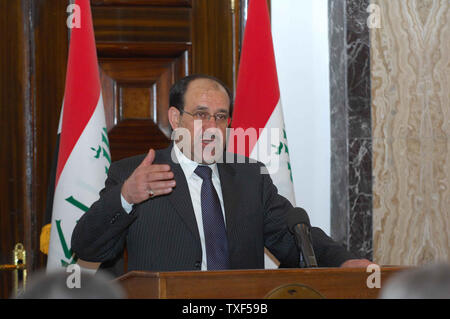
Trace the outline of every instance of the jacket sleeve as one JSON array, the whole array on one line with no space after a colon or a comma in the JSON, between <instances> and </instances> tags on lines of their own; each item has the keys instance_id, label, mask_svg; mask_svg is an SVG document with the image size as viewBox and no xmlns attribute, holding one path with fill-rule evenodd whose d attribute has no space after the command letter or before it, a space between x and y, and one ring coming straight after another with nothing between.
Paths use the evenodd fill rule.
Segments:
<instances>
[{"instance_id":1,"label":"jacket sleeve","mask_svg":"<svg viewBox=\"0 0 450 319\"><path fill-rule=\"evenodd\" d=\"M264 231L265 245L271 252L281 263L280 267L299 267L300 253L296 244L294 235L288 230L287 221L287 214L293 207L289 201L279 194L269 175L263 173L263 200L266 213L264 227ZM312 227L311 234L313 247L319 267L338 267L347 260L356 258L341 245L336 242L328 236L320 228Z\"/></svg>"},{"instance_id":2,"label":"jacket sleeve","mask_svg":"<svg viewBox=\"0 0 450 319\"><path fill-rule=\"evenodd\" d=\"M280 262L283 267L299 267L299 252L295 242L295 239L288 230L286 217L289 210L293 207L287 199L278 194L278 190L271 180L270 175L266 174L261 174L262 178L262 198L265 212L264 221L264 243L267 248Z\"/></svg>"},{"instance_id":3,"label":"jacket sleeve","mask_svg":"<svg viewBox=\"0 0 450 319\"><path fill-rule=\"evenodd\" d=\"M73 252L80 258L86 261L95 262L102 262L114 259L117 256L123 251L127 234L128 227L132 224L136 217L133 211L130 214L126 213L121 204L121 188L125 178L118 178L117 167L114 163L110 167L107 178L105 182L105 187L100 193L100 197L79 220L72 234L71 244Z\"/></svg>"},{"instance_id":4,"label":"jacket sleeve","mask_svg":"<svg viewBox=\"0 0 450 319\"><path fill-rule=\"evenodd\" d=\"M341 245L328 236L326 234L323 230L317 227L311 227L311 234L313 247L319 267L338 267L347 260L358 258L348 251Z\"/></svg>"}]
</instances>

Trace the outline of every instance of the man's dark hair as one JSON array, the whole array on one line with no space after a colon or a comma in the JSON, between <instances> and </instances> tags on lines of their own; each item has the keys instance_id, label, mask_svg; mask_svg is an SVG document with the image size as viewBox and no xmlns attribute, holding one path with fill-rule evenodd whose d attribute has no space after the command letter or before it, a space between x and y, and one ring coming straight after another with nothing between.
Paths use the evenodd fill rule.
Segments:
<instances>
[{"instance_id":1,"label":"man's dark hair","mask_svg":"<svg viewBox=\"0 0 450 319\"><path fill-rule=\"evenodd\" d=\"M194 74L185 77L176 82L170 89L169 100L169 106L177 107L176 108L181 111L184 110L184 103L185 105L184 97L190 83L195 80L200 79L208 79L214 81L225 89L229 98L230 104L230 116L232 116L233 108L233 98L231 92L228 88L222 81L215 77L209 75L201 74Z\"/></svg>"}]
</instances>

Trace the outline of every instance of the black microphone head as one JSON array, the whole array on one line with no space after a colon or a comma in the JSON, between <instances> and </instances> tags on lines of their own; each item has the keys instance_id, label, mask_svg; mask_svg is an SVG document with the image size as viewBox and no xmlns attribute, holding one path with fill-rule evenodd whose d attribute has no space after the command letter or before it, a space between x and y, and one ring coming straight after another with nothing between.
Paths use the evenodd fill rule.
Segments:
<instances>
[{"instance_id":1,"label":"black microphone head","mask_svg":"<svg viewBox=\"0 0 450 319\"><path fill-rule=\"evenodd\" d=\"M287 220L288 228L292 233L294 228L297 224L306 224L309 228L310 226L310 221L308 215L304 209L299 207L294 207L289 211L287 215Z\"/></svg>"}]
</instances>

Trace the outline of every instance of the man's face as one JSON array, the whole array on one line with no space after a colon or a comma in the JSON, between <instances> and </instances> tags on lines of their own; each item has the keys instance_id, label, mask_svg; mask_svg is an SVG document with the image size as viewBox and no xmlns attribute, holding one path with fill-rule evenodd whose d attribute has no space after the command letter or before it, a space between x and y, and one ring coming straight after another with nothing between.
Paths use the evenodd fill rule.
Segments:
<instances>
[{"instance_id":1,"label":"man's face","mask_svg":"<svg viewBox=\"0 0 450 319\"><path fill-rule=\"evenodd\" d=\"M171 122L174 129L179 128L184 128L188 130L191 136L190 145L190 155L183 150L186 156L197 162L209 164L215 162L218 156L222 156L225 145L226 128L229 122L219 120L216 122L215 116L219 118L225 117L229 117L230 100L226 91L223 87L214 81L207 79L198 79L191 82L188 87L184 97L184 111L179 114L178 121ZM208 120L208 114L212 117ZM204 120L198 120L201 116Z\"/></svg>"}]
</instances>

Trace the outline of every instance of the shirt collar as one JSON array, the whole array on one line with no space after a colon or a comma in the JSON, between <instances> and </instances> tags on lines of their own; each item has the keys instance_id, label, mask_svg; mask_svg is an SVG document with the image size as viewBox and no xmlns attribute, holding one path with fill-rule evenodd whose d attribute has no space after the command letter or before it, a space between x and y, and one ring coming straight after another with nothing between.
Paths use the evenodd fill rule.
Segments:
<instances>
[{"instance_id":1,"label":"shirt collar","mask_svg":"<svg viewBox=\"0 0 450 319\"><path fill-rule=\"evenodd\" d=\"M216 163L210 164L209 165L205 164L201 164L194 161L193 161L184 155L184 154L179 148L175 142L173 148L176 158L182 169L187 179L193 177L191 176L199 177L194 172L194 171L197 167L199 165L209 166L212 170L213 175L217 178L219 178L218 168Z\"/></svg>"}]
</instances>

